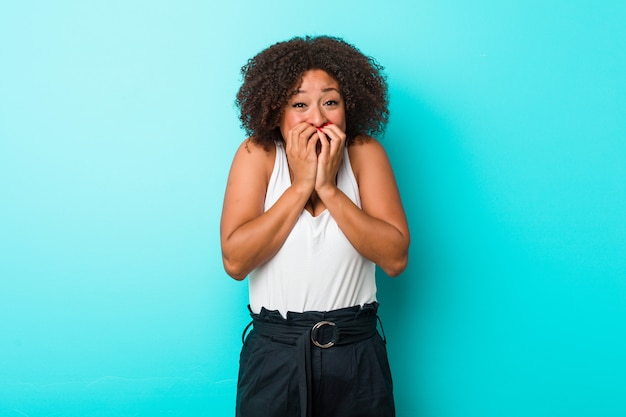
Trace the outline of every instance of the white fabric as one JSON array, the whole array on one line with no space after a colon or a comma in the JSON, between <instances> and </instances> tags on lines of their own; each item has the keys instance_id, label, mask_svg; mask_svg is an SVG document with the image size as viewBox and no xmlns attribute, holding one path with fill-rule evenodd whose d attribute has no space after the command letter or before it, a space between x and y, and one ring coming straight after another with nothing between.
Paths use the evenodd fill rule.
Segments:
<instances>
[{"instance_id":1,"label":"white fabric","mask_svg":"<svg viewBox=\"0 0 626 417\"><path fill-rule=\"evenodd\" d=\"M327 210L314 217L307 210L303 210L293 229L281 248L273 258L250 273L249 278L250 307L253 312L259 313L262 307L271 310L278 310L285 318L287 311L299 312L308 311L328 311L372 302L376 301L375 264L359 254L350 243ZM276 162L268 186L265 203L266 212L291 184L286 155L283 145L279 143L276 146ZM338 188L348 196L357 206L361 207L359 192L346 149L337 178Z\"/></svg>"}]
</instances>

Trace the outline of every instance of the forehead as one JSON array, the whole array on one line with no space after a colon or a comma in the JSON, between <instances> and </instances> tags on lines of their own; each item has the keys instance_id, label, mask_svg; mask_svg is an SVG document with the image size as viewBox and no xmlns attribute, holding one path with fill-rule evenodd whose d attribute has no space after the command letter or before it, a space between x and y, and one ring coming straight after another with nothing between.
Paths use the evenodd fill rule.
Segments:
<instances>
[{"instance_id":1,"label":"forehead","mask_svg":"<svg viewBox=\"0 0 626 417\"><path fill-rule=\"evenodd\" d=\"M308 92L319 91L325 92L335 90L339 92L340 89L339 82L333 77L325 71L320 69L315 69L304 72L294 92L295 94Z\"/></svg>"}]
</instances>

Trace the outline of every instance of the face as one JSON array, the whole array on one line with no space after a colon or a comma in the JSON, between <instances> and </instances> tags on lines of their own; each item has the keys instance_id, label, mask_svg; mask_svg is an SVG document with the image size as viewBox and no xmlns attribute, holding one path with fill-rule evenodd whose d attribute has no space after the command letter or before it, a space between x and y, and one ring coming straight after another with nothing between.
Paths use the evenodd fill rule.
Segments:
<instances>
[{"instance_id":1,"label":"face","mask_svg":"<svg viewBox=\"0 0 626 417\"><path fill-rule=\"evenodd\" d=\"M292 128L301 123L308 123L316 127L320 127L328 123L336 125L344 132L346 128L344 100L341 93L339 83L324 70L309 70L303 74L301 83L293 96L291 96L284 110L280 123L281 134L284 138Z\"/></svg>"}]
</instances>

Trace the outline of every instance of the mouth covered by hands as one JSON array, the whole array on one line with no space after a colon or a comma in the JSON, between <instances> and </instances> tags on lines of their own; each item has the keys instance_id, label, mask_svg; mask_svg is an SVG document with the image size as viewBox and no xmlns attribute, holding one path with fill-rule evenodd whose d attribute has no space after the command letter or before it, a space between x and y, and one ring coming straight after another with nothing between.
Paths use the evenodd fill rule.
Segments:
<instances>
[{"instance_id":1,"label":"mouth covered by hands","mask_svg":"<svg viewBox=\"0 0 626 417\"><path fill-rule=\"evenodd\" d=\"M327 186L336 187L336 176L343 157L343 152L346 136L338 125L328 122L318 126L308 123L302 123L294 127L285 138L287 158L293 178L292 183L306 184L308 189L318 191Z\"/></svg>"}]
</instances>

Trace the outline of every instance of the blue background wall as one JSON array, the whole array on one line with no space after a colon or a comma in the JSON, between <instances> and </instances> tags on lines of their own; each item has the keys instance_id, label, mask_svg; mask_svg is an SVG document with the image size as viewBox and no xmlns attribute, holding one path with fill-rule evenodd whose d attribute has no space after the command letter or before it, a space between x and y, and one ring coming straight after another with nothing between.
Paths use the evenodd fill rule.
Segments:
<instances>
[{"instance_id":1,"label":"blue background wall","mask_svg":"<svg viewBox=\"0 0 626 417\"><path fill-rule=\"evenodd\" d=\"M302 34L335 34L379 59L389 76L392 117L384 142L396 171L413 232L410 267L399 279L379 275L379 295L395 380L398 417L626 416L626 183L626 3L619 1L367 1L269 2L233 0L216 5L205 1L41 1L5 2L0 9L0 416L233 416L240 333L246 322L247 285L228 278L221 267L218 228L223 190L232 155L242 138L233 104L241 67L249 57L272 43Z\"/></svg>"}]
</instances>

